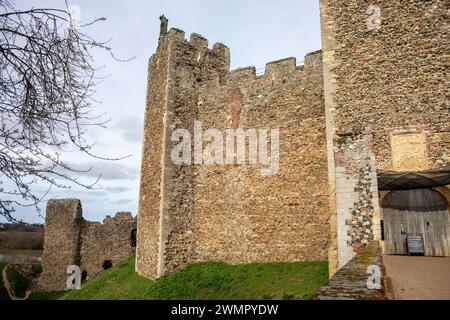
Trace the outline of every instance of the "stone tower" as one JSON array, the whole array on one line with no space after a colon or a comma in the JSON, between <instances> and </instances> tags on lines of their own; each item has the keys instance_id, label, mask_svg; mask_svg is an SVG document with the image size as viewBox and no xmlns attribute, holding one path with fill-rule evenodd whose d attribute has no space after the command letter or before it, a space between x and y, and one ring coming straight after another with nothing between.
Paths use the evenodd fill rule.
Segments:
<instances>
[{"instance_id":1,"label":"stone tower","mask_svg":"<svg viewBox=\"0 0 450 320\"><path fill-rule=\"evenodd\" d=\"M208 40L194 32L187 41L183 31L173 28L165 33L166 26L163 22L157 52L149 59L148 82L139 203L136 266L137 273L152 279L176 271L191 262L212 260L239 263L259 261L315 260L326 258L329 234L327 211L327 186L326 149L321 51L306 55L304 65L297 66L295 57L267 63L264 73L257 75L254 66L230 71L230 51L224 44L217 43L208 49ZM172 132L180 127L192 133L195 120L202 121L203 130L216 129L223 131L228 129L275 128L280 130L280 170L275 176L261 177L259 166L228 164L192 165L174 165L171 160L171 151L176 142L172 138Z\"/></svg>"},{"instance_id":2,"label":"stone tower","mask_svg":"<svg viewBox=\"0 0 450 320\"><path fill-rule=\"evenodd\" d=\"M162 29L157 52L149 59L148 72L148 82L143 151L141 183L139 206L137 255L136 268L140 274L153 278L166 273L165 257L165 245L180 246L176 253L180 264L185 264L193 254L194 234L192 228L193 176L192 167L175 167L172 163L170 157L171 131L175 126L192 130L197 115L196 106L197 100L196 83L215 77L218 81L226 75L229 69L230 62L229 49L223 44L215 43L212 50L208 48L208 40L197 34L192 34L189 41L185 41L185 32L172 28L166 35ZM180 232L167 244L168 237L177 228ZM181 207L176 206L178 202L184 203Z\"/></svg>"}]
</instances>

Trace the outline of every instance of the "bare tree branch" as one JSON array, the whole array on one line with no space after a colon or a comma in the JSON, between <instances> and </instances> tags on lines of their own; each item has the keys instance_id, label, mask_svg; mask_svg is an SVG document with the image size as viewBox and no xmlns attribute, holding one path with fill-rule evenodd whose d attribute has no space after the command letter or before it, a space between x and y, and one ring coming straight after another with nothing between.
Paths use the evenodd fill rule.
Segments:
<instances>
[{"instance_id":1,"label":"bare tree branch","mask_svg":"<svg viewBox=\"0 0 450 320\"><path fill-rule=\"evenodd\" d=\"M102 115L92 114L96 102L93 97L95 85L99 79L96 75L92 52L95 48L105 50L116 60L107 42L98 42L83 32L83 28L105 19L100 18L79 27L73 26L72 19L66 4L66 9L36 8L21 11L15 10L10 0L0 0L0 215L11 221L16 221L14 206L34 206L39 213L38 205L45 197L52 187L67 188L76 185L89 189L93 189L99 178L92 183L84 183L75 178L76 174L84 171L75 169L61 158L65 146L73 146L82 153L98 159L117 160L98 156L92 151L93 143L89 144L85 137L87 127L94 126L103 127L107 122ZM37 184L47 184L47 190L43 196L38 196L31 187Z\"/></svg>"}]
</instances>

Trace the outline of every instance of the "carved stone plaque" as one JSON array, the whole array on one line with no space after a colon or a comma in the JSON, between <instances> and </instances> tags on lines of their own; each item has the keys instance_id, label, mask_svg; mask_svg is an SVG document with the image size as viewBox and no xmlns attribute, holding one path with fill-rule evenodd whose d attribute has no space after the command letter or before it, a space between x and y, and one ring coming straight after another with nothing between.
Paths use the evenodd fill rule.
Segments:
<instances>
[{"instance_id":1,"label":"carved stone plaque","mask_svg":"<svg viewBox=\"0 0 450 320\"><path fill-rule=\"evenodd\" d=\"M393 170L398 171L419 171L428 169L427 152L425 137L423 133L419 132L417 133L400 133L392 135L392 154Z\"/></svg>"}]
</instances>

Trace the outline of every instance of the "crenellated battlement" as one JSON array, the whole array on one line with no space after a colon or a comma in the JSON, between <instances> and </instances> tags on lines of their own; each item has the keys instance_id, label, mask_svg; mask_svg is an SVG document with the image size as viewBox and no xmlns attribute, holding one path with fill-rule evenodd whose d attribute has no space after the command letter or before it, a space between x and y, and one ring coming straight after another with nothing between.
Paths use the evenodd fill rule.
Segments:
<instances>
[{"instance_id":1,"label":"crenellated battlement","mask_svg":"<svg viewBox=\"0 0 450 320\"><path fill-rule=\"evenodd\" d=\"M218 42L213 44L212 48L208 48L209 40L200 34L196 33L192 33L189 38L189 40L186 39L185 31L177 28L171 28L167 34L167 38L172 41L181 41L199 49L208 49L214 52L219 52L224 51L229 48L222 43Z\"/></svg>"},{"instance_id":2,"label":"crenellated battlement","mask_svg":"<svg viewBox=\"0 0 450 320\"><path fill-rule=\"evenodd\" d=\"M273 75L279 73L287 73L295 71L296 67L296 58L294 57L290 57L288 58L282 59L266 63L265 75Z\"/></svg>"},{"instance_id":3,"label":"crenellated battlement","mask_svg":"<svg viewBox=\"0 0 450 320\"><path fill-rule=\"evenodd\" d=\"M268 62L265 66L263 74L258 74L255 66L244 67L232 70L228 73L226 78L228 83L240 83L244 84L247 82L257 80L264 81L268 80L275 81L293 76L297 77L305 75L312 75L320 71L320 65L322 57L320 50L307 54L304 59L304 64L297 66L297 59L293 57L286 58Z\"/></svg>"},{"instance_id":4,"label":"crenellated battlement","mask_svg":"<svg viewBox=\"0 0 450 320\"><path fill-rule=\"evenodd\" d=\"M189 42L194 46L200 49L208 48L208 39L205 38L201 35L196 33L192 33L190 36L190 40Z\"/></svg>"},{"instance_id":5,"label":"crenellated battlement","mask_svg":"<svg viewBox=\"0 0 450 320\"><path fill-rule=\"evenodd\" d=\"M197 33L192 33L189 38L189 41L186 37L185 31L177 28L171 28L167 34L166 40L174 42L180 42L188 45L199 50L203 50L208 51L215 54L229 57L229 48L222 43L218 42L214 43L211 48L208 47L209 43L208 39Z\"/></svg>"},{"instance_id":6,"label":"crenellated battlement","mask_svg":"<svg viewBox=\"0 0 450 320\"><path fill-rule=\"evenodd\" d=\"M253 66L249 67L240 68L230 71L228 75L228 80L231 81L240 81L251 80L256 78L256 68Z\"/></svg>"},{"instance_id":7,"label":"crenellated battlement","mask_svg":"<svg viewBox=\"0 0 450 320\"><path fill-rule=\"evenodd\" d=\"M185 33L183 30L176 28L171 28L168 33L167 36L167 38L171 40L175 40L184 41L185 39Z\"/></svg>"},{"instance_id":8,"label":"crenellated battlement","mask_svg":"<svg viewBox=\"0 0 450 320\"><path fill-rule=\"evenodd\" d=\"M224 79L228 82L239 82L252 81L258 79L270 79L274 81L296 74L306 74L312 70L312 72L317 72L315 65L321 61L321 50L309 53L304 58L304 65L297 66L297 59L294 57L290 57L272 61L266 63L263 73L259 75L255 66L251 66L230 70L230 50L225 44L218 42L214 43L212 48L208 47L209 43L208 39L201 34L195 33L191 33L188 40L184 31L177 28L171 28L165 37L164 45L172 44L172 52L175 51L181 52L186 59L190 54L195 64L203 66L202 76L195 76L199 81L203 81L216 83L218 80L220 84Z\"/></svg>"}]
</instances>

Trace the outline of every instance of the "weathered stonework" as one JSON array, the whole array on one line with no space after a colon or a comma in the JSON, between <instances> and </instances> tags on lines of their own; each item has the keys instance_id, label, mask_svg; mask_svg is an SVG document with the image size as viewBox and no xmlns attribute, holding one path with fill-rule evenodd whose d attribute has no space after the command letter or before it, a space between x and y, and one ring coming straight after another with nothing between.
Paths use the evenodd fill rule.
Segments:
<instances>
[{"instance_id":1,"label":"weathered stonework","mask_svg":"<svg viewBox=\"0 0 450 320\"><path fill-rule=\"evenodd\" d=\"M317 291L313 298L315 300L386 300L389 296L386 289L386 277L385 270L382 259L382 252L378 241L373 241L348 262L330 279L329 283ZM370 274L375 275L373 271L377 271L375 276L379 276L379 287L368 289L368 281Z\"/></svg>"},{"instance_id":2,"label":"weathered stonework","mask_svg":"<svg viewBox=\"0 0 450 320\"><path fill-rule=\"evenodd\" d=\"M136 221L129 212L119 212L113 217L107 216L102 223L83 220L81 202L75 199L66 200L49 200L47 204L45 227L44 249L42 257L43 271L38 282L38 288L47 291L59 291L66 290L67 272L67 267L71 265L79 266L84 275L88 279L108 267L133 255L135 250L134 240L136 225Z\"/></svg>"},{"instance_id":3,"label":"weathered stonework","mask_svg":"<svg viewBox=\"0 0 450 320\"><path fill-rule=\"evenodd\" d=\"M415 171L440 169L450 163L450 122L447 36L449 28L449 1L395 0L320 0L323 50L306 55L304 66L297 66L294 57L268 63L264 74L258 77L253 67L229 71L230 53L224 44L215 44L210 50L207 39L193 33L188 42L182 30L162 28L157 51L149 61L147 95L139 208L136 268L140 274L152 278L171 273L191 262L207 260L221 260L234 263L275 260L324 259L327 249L331 276L373 240L381 240L381 213L377 179L380 170ZM174 165L171 160L171 151L176 143L171 140L172 132L179 127L193 133L196 120L202 121L203 129L280 128L280 169L275 176L260 176L261 165ZM373 8L380 8L381 19L378 27L369 27Z\"/></svg>"},{"instance_id":4,"label":"weathered stonework","mask_svg":"<svg viewBox=\"0 0 450 320\"><path fill-rule=\"evenodd\" d=\"M314 260L326 258L329 236L325 122L322 75L322 56L320 51L306 55L304 66L297 66L294 57L268 63L264 74L257 77L254 67L229 71L229 49L220 43L209 49L207 40L197 34L191 35L190 41L185 41L184 32L173 28L160 41L156 54L150 59L145 123L138 226L138 239L136 269L142 275L153 278L173 272L191 262L209 260L219 260L234 263L257 261ZM170 157L172 148L177 144L171 141L171 132L179 127L193 132L194 120L202 121L203 130L214 128L225 132L227 128L280 129L280 165L278 173L273 176L261 176L261 165L214 164L210 165L174 165Z\"/></svg>"},{"instance_id":5,"label":"weathered stonework","mask_svg":"<svg viewBox=\"0 0 450 320\"><path fill-rule=\"evenodd\" d=\"M391 134L392 158L392 162L393 170L398 171L412 171L417 170L419 171L428 169L427 149L426 142L426 135L420 131L418 132L396 132Z\"/></svg>"},{"instance_id":6,"label":"weathered stonework","mask_svg":"<svg viewBox=\"0 0 450 320\"><path fill-rule=\"evenodd\" d=\"M342 267L363 247L375 239L375 234L379 236L380 226L379 219L374 217L374 213L379 211L379 205L377 181L376 166L375 159L371 151L372 139L372 134L357 133L352 135L343 135L338 138L335 149L335 167L337 230L338 250L338 268Z\"/></svg>"},{"instance_id":7,"label":"weathered stonework","mask_svg":"<svg viewBox=\"0 0 450 320\"><path fill-rule=\"evenodd\" d=\"M346 185L338 185L340 170L338 164L342 153L353 153L349 144L336 148L341 137L363 132L371 136L370 143L365 147L360 148L362 157L368 154L376 160L376 168L373 163L364 168L364 161L360 162L361 178L372 174L374 170L414 170L437 169L450 164L450 120L448 71L449 67L448 35L450 2L445 1L401 0L348 1L334 0L320 0L324 72L324 85L328 143L328 157L330 193L331 220L337 219L337 226L332 222L331 250L329 255L330 275L352 257L351 251L355 245L364 245L363 239L370 233L356 231L352 223L344 227L342 222L351 218L347 213L356 211L365 200L359 189L356 203L346 203L345 208L338 208L343 203L348 202L348 198L356 196L354 191ZM380 218L380 213L375 204L374 183L364 186L366 195L372 193L372 215L376 218L372 222L372 232L377 239L374 227L379 228L376 220ZM381 14L380 28L370 28L368 23L375 11L368 8L378 6ZM355 183L359 184L361 180L356 178ZM358 215L357 219L364 218Z\"/></svg>"}]
</instances>

